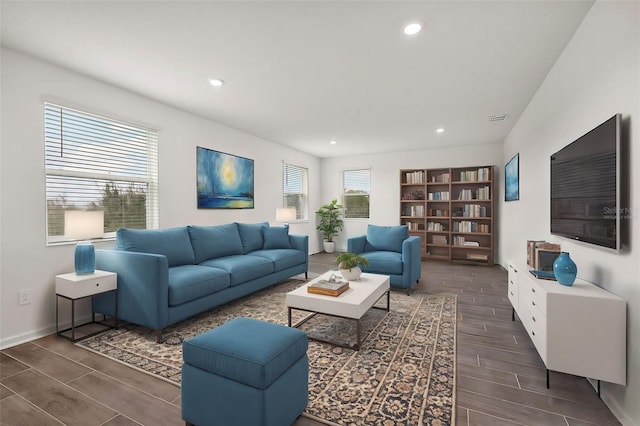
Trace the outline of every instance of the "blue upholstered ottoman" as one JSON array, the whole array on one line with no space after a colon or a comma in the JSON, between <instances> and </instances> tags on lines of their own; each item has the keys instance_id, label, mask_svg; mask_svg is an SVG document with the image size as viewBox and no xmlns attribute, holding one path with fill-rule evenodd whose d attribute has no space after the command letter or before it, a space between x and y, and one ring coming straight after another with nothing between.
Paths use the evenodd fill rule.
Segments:
<instances>
[{"instance_id":1,"label":"blue upholstered ottoman","mask_svg":"<svg viewBox=\"0 0 640 426\"><path fill-rule=\"evenodd\" d=\"M214 329L187 340L183 344L183 359L181 393L182 417L187 423L199 426L211 425L232 426L283 426L292 424L306 407L308 398L308 360L307 356L308 340L305 332L282 325L246 318L236 318Z\"/></svg>"}]
</instances>

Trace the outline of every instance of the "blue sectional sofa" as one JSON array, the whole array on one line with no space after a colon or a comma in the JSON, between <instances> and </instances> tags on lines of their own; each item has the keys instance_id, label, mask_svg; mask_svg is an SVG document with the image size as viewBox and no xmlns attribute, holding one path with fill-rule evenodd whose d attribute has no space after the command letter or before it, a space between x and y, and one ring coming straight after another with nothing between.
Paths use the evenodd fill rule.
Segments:
<instances>
[{"instance_id":1,"label":"blue sectional sofa","mask_svg":"<svg viewBox=\"0 0 640 426\"><path fill-rule=\"evenodd\" d=\"M156 330L157 340L161 341L163 328L192 316L273 285L293 276L308 272L308 236L288 235L288 227L271 227L266 223L233 223L215 226L188 226L154 230L119 229L116 233L116 248L112 250L96 250L96 269L117 272L118 276L117 306L119 319ZM111 316L115 314L113 293L93 297L93 311Z\"/></svg>"},{"instance_id":2,"label":"blue sectional sofa","mask_svg":"<svg viewBox=\"0 0 640 426\"><path fill-rule=\"evenodd\" d=\"M347 252L356 253L368 259L370 266L361 268L365 272L389 275L391 286L403 288L409 291L419 280L421 273L421 245L420 238L416 236L409 236L407 225L395 226L384 226L368 225L367 234L347 239Z\"/></svg>"}]
</instances>

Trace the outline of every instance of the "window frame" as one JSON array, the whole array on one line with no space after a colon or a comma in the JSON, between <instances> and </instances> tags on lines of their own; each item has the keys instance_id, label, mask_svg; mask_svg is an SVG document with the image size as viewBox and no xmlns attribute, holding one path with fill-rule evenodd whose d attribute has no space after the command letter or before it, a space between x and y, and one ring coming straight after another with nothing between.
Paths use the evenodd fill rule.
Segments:
<instances>
[{"instance_id":1,"label":"window frame","mask_svg":"<svg viewBox=\"0 0 640 426\"><path fill-rule=\"evenodd\" d=\"M288 223L305 223L309 221L309 168L292 162L282 160L282 177L281 181L282 187L282 201L281 205L285 208L290 207L294 207L296 206L291 206L286 203L286 198L287 194L296 194L293 192L286 192L285 188L287 184L286 180L288 167L299 169L302 173L302 179L303 193L301 194L304 200L304 205L299 219L298 216L298 210L296 207L296 219Z\"/></svg>"},{"instance_id":2,"label":"window frame","mask_svg":"<svg viewBox=\"0 0 640 426\"><path fill-rule=\"evenodd\" d=\"M369 222L371 219L371 178L372 166L364 166L362 167L353 167L345 168L341 170L340 180L341 188L340 186L341 203L344 207L345 211L343 217L344 221L363 222ZM368 205L368 217L347 217L347 213L346 211L347 207L346 198L352 196L345 193L345 173L352 172L364 171L368 171L369 176L368 183L369 189L367 193L369 202Z\"/></svg>"},{"instance_id":3,"label":"window frame","mask_svg":"<svg viewBox=\"0 0 640 426\"><path fill-rule=\"evenodd\" d=\"M45 215L45 246L53 246L71 244L76 244L76 240L60 235L49 235L50 229L50 213L49 202L56 199L52 194L55 184L52 180L60 179L64 184L64 178L84 180L88 182L94 181L98 185L102 185L106 182L116 183L118 188L124 188L124 185L134 185L134 189L141 185L145 186L146 225L144 229L157 229L159 225L159 174L158 170L159 162L159 148L158 131L137 123L92 112L85 108L81 109L67 106L62 103L43 100L44 179L45 191L44 203ZM60 149L63 149L65 138L63 129L64 113L75 115L84 119L94 120L98 123L116 127L128 128L144 134L144 146L135 150L135 154L143 154L145 165L145 178L139 175L111 173L113 169L100 170L105 168L105 163L100 163L100 167L95 166L91 168L90 160L84 159L80 161L74 160L65 161L55 160L48 150L54 143L49 138L60 141ZM51 128L52 121L48 121L48 115L58 110L61 114L59 119L60 131L58 136L56 127ZM92 238L91 241L109 241L115 239L115 230L104 234L102 238ZM90 137L92 133L88 126L80 128L81 136ZM112 138L109 142L116 141L114 130L112 133L107 132ZM71 145L87 147L74 141ZM96 141L89 138L87 145ZM90 201L86 204L77 206L85 208ZM98 198L90 202L95 202L101 200ZM101 151L97 148L93 153Z\"/></svg>"}]
</instances>

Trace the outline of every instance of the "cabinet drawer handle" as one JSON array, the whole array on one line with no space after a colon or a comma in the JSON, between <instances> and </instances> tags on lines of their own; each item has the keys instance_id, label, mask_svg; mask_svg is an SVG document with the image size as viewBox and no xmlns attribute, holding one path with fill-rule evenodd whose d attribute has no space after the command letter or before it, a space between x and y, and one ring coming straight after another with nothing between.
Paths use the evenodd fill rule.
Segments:
<instances>
[{"instance_id":1,"label":"cabinet drawer handle","mask_svg":"<svg viewBox=\"0 0 640 426\"><path fill-rule=\"evenodd\" d=\"M532 335L535 336L535 331L532 331Z\"/></svg>"},{"instance_id":2,"label":"cabinet drawer handle","mask_svg":"<svg viewBox=\"0 0 640 426\"><path fill-rule=\"evenodd\" d=\"M512 292L509 293L513 296L515 294Z\"/></svg>"},{"instance_id":3,"label":"cabinet drawer handle","mask_svg":"<svg viewBox=\"0 0 640 426\"><path fill-rule=\"evenodd\" d=\"M535 317L533 317L532 315L532 319L535 323L536 321Z\"/></svg>"},{"instance_id":4,"label":"cabinet drawer handle","mask_svg":"<svg viewBox=\"0 0 640 426\"><path fill-rule=\"evenodd\" d=\"M535 302L533 301L532 300L532 305L535 306L536 306Z\"/></svg>"},{"instance_id":5,"label":"cabinet drawer handle","mask_svg":"<svg viewBox=\"0 0 640 426\"><path fill-rule=\"evenodd\" d=\"M531 289L534 294L535 292L535 288L533 288Z\"/></svg>"}]
</instances>

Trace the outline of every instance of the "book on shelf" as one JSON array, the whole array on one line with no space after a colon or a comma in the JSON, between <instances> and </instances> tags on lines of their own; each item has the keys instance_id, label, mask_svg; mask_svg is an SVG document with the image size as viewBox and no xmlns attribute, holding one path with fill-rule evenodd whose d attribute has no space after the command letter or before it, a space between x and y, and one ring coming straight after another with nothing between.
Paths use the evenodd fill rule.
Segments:
<instances>
[{"instance_id":1,"label":"book on shelf","mask_svg":"<svg viewBox=\"0 0 640 426\"><path fill-rule=\"evenodd\" d=\"M450 178L450 174L448 173L440 173L442 174L432 175L431 178L431 183L449 183Z\"/></svg>"},{"instance_id":2,"label":"book on shelf","mask_svg":"<svg viewBox=\"0 0 640 426\"><path fill-rule=\"evenodd\" d=\"M308 293L318 294L332 296L336 297L343 293L349 289L349 282L336 277L332 274L329 280L322 279L308 285L307 288Z\"/></svg>"},{"instance_id":3,"label":"book on shelf","mask_svg":"<svg viewBox=\"0 0 640 426\"><path fill-rule=\"evenodd\" d=\"M449 200L449 191L441 191L437 192L432 192L428 193L428 200L431 201L445 201Z\"/></svg>"},{"instance_id":4,"label":"book on shelf","mask_svg":"<svg viewBox=\"0 0 640 426\"><path fill-rule=\"evenodd\" d=\"M488 256L487 254L473 253L467 253L466 257L467 257L468 260L484 260L484 261L488 260Z\"/></svg>"},{"instance_id":5,"label":"book on shelf","mask_svg":"<svg viewBox=\"0 0 640 426\"><path fill-rule=\"evenodd\" d=\"M433 244L446 245L447 245L447 240L446 236L442 235L434 235L432 238Z\"/></svg>"},{"instance_id":6,"label":"book on shelf","mask_svg":"<svg viewBox=\"0 0 640 426\"><path fill-rule=\"evenodd\" d=\"M445 227L442 223L436 222L427 222L427 231L446 231Z\"/></svg>"},{"instance_id":7,"label":"book on shelf","mask_svg":"<svg viewBox=\"0 0 640 426\"><path fill-rule=\"evenodd\" d=\"M473 241L464 241L463 245L466 246L478 247L480 246L479 242Z\"/></svg>"},{"instance_id":8,"label":"book on shelf","mask_svg":"<svg viewBox=\"0 0 640 426\"><path fill-rule=\"evenodd\" d=\"M420 184L424 183L424 172L422 171L414 171L412 172L406 172L405 175L405 182L408 184Z\"/></svg>"},{"instance_id":9,"label":"book on shelf","mask_svg":"<svg viewBox=\"0 0 640 426\"><path fill-rule=\"evenodd\" d=\"M488 167L484 167L476 170L468 170L460 171L460 182L469 182L486 181L490 180L490 175Z\"/></svg>"}]
</instances>

